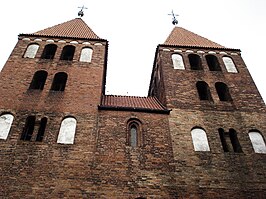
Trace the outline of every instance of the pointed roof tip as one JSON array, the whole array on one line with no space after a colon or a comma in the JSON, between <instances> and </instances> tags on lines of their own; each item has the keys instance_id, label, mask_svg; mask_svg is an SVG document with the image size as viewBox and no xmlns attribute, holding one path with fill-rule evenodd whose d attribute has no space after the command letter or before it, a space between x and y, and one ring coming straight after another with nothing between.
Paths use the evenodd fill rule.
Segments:
<instances>
[{"instance_id":1,"label":"pointed roof tip","mask_svg":"<svg viewBox=\"0 0 266 199\"><path fill-rule=\"evenodd\" d=\"M206 38L199 35L183 28L181 27L175 26L166 40L163 44L165 45L178 46L192 47L211 48L220 48L225 49L227 48L223 46Z\"/></svg>"},{"instance_id":2,"label":"pointed roof tip","mask_svg":"<svg viewBox=\"0 0 266 199\"><path fill-rule=\"evenodd\" d=\"M35 36L39 36L58 37L72 38L83 39L91 39L102 40L101 38L97 36L89 26L80 18L76 18L71 20L70 20L44 29L31 34L26 34L28 35Z\"/></svg>"}]
</instances>

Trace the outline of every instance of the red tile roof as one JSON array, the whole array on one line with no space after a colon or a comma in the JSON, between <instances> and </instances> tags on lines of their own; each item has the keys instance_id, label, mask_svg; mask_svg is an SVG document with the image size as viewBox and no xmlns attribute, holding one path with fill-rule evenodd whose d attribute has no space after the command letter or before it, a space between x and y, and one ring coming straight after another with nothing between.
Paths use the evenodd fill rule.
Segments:
<instances>
[{"instance_id":1,"label":"red tile roof","mask_svg":"<svg viewBox=\"0 0 266 199\"><path fill-rule=\"evenodd\" d=\"M169 110L168 110L158 101L156 97L147 97L127 96L123 96L107 95L103 95L101 105L98 107L101 109L110 109L125 110L149 112L162 112L169 113Z\"/></svg>"},{"instance_id":2,"label":"red tile roof","mask_svg":"<svg viewBox=\"0 0 266 199\"><path fill-rule=\"evenodd\" d=\"M31 34L27 34L27 35L40 36L59 37L77 38L84 39L100 39L84 21L80 18L76 18L69 21L50 27L36 32Z\"/></svg>"},{"instance_id":3,"label":"red tile roof","mask_svg":"<svg viewBox=\"0 0 266 199\"><path fill-rule=\"evenodd\" d=\"M164 45L182 46L193 47L220 48L225 48L225 47L221 45L207 39L203 37L185 29L180 27L175 27L170 34L164 43Z\"/></svg>"}]
</instances>

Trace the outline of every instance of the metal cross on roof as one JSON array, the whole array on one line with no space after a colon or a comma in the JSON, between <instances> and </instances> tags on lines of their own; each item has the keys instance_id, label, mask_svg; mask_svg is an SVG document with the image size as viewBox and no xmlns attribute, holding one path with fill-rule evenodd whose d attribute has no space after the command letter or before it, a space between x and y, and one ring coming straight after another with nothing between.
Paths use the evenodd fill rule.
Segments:
<instances>
[{"instance_id":1,"label":"metal cross on roof","mask_svg":"<svg viewBox=\"0 0 266 199\"><path fill-rule=\"evenodd\" d=\"M86 7L84 7L84 5L81 7L77 7L82 9L78 12L78 16L83 17L84 16L84 12L83 9L89 9Z\"/></svg>"},{"instance_id":2,"label":"metal cross on roof","mask_svg":"<svg viewBox=\"0 0 266 199\"><path fill-rule=\"evenodd\" d=\"M178 22L176 18L176 16L180 16L176 14L174 14L173 9L171 14L167 14L170 15L172 15L172 24L174 25L178 24Z\"/></svg>"}]
</instances>

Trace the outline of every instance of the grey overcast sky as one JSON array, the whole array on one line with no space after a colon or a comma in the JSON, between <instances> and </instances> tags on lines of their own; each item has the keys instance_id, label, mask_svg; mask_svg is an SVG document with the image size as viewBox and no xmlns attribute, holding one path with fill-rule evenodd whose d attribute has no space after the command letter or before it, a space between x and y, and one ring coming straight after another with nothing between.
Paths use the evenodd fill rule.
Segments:
<instances>
[{"instance_id":1,"label":"grey overcast sky","mask_svg":"<svg viewBox=\"0 0 266 199\"><path fill-rule=\"evenodd\" d=\"M178 20L180 26L227 47L241 49L243 58L263 98L266 99L265 78L266 64L265 59L266 33L265 23L266 17L266 0L225 0L221 1L207 0L117 0L44 0L46 1L26 0L20 1L16 0L0 1L0 24L1 30L0 34L1 42L0 67L2 68L15 45L17 41L17 35L20 33L32 33L57 24L76 18L79 9L76 7L84 5L88 8L85 12L83 19L93 30L98 36L109 41L107 81L107 94L131 95L146 96L148 89L155 51L157 45L163 43L173 28L171 21L171 16L168 16L172 9L179 15Z\"/></svg>"}]
</instances>

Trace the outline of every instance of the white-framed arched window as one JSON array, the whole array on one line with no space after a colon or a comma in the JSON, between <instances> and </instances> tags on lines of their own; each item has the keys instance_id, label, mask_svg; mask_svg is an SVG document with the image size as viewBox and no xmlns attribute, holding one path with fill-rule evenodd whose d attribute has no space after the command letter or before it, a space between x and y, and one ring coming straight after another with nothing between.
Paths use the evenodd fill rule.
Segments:
<instances>
[{"instance_id":1,"label":"white-framed arched window","mask_svg":"<svg viewBox=\"0 0 266 199\"><path fill-rule=\"evenodd\" d=\"M197 127L195 129L194 127L191 131L192 140L195 152L196 151L210 151L210 150L207 137L205 130L201 128Z\"/></svg>"},{"instance_id":2,"label":"white-framed arched window","mask_svg":"<svg viewBox=\"0 0 266 199\"><path fill-rule=\"evenodd\" d=\"M234 73L238 73L238 72L234 63L232 59L232 58L225 56L222 58L226 68L227 72Z\"/></svg>"},{"instance_id":3,"label":"white-framed arched window","mask_svg":"<svg viewBox=\"0 0 266 199\"><path fill-rule=\"evenodd\" d=\"M0 139L6 140L10 131L11 127L14 117L13 115L6 113L8 114L4 114L0 116Z\"/></svg>"},{"instance_id":4,"label":"white-framed arched window","mask_svg":"<svg viewBox=\"0 0 266 199\"><path fill-rule=\"evenodd\" d=\"M256 154L257 153L266 153L266 147L263 137L260 132L252 130L253 131L249 131L249 137L251 141L253 148Z\"/></svg>"},{"instance_id":5,"label":"white-framed arched window","mask_svg":"<svg viewBox=\"0 0 266 199\"><path fill-rule=\"evenodd\" d=\"M185 68L183 60L183 57L179 54L172 54L172 60L174 69L180 69L184 70Z\"/></svg>"},{"instance_id":6,"label":"white-framed arched window","mask_svg":"<svg viewBox=\"0 0 266 199\"><path fill-rule=\"evenodd\" d=\"M91 62L93 50L91 48L85 47L87 48L83 48L81 51L80 62Z\"/></svg>"},{"instance_id":7,"label":"white-framed arched window","mask_svg":"<svg viewBox=\"0 0 266 199\"><path fill-rule=\"evenodd\" d=\"M27 48L27 49L23 57L26 58L35 58L36 55L39 48L39 45L37 44L30 44Z\"/></svg>"},{"instance_id":8,"label":"white-framed arched window","mask_svg":"<svg viewBox=\"0 0 266 199\"><path fill-rule=\"evenodd\" d=\"M77 122L75 118L71 117L68 117L62 120L61 124L58 136L57 143L64 144L73 144L74 142L75 134L76 130L76 126Z\"/></svg>"}]
</instances>

